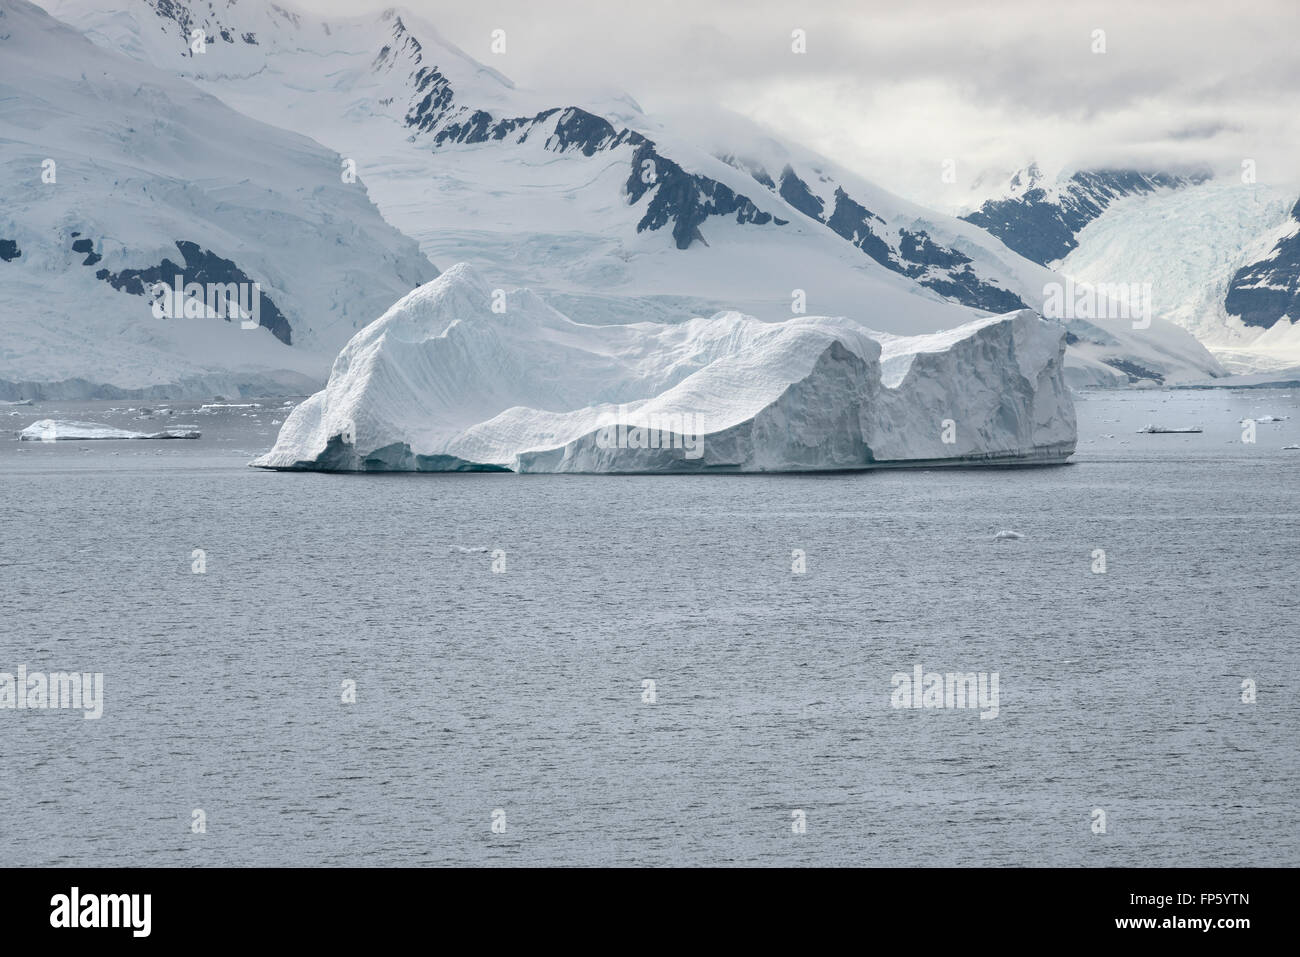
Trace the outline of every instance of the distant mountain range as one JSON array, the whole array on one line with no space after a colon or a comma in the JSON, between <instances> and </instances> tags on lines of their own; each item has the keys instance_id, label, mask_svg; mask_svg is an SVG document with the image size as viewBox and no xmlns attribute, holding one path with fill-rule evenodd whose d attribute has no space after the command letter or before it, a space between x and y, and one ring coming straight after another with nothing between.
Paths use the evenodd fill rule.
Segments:
<instances>
[{"instance_id":1,"label":"distant mountain range","mask_svg":"<svg viewBox=\"0 0 1300 957\"><path fill-rule=\"evenodd\" d=\"M1064 283L1048 255L1082 247L1081 234L1122 199L1182 191L1200 180L1121 171L1075 174L1066 188L1048 187L1029 173L1008 194L963 220L912 204L818 154L732 117L708 140L648 116L626 95L570 101L515 88L505 76L443 40L434 27L403 11L325 20L272 3L180 0L50 0L59 25L24 0L0 0L10 38L0 40L0 148L39 178L40 159L60 152L68 184L82 183L52 210L19 189L0 215L0 304L17 313L34 346L0 352L0 390L26 394L13 383L79 380L124 389L245 376L245 391L304 376L321 382L340 344L413 286L436 276L435 263L472 262L491 285L533 288L581 323L677 322L734 308L770 321L798 314L846 315L882 332L911 335L955 327L977 316L1043 306L1046 289ZM1147 329L1107 315L1103 304L1096 314L1068 317L1067 372L1075 385L1181 382L1222 375L1221 365L1184 329L1156 318ZM141 319L144 281L167 274L258 281L275 310L262 309L263 332L245 332L233 324ZM60 140L50 126L29 121L66 96L69 129L84 125L91 135ZM100 262L71 271L73 230L90 239ZM103 167L82 181L72 174L93 155ZM143 154L152 162L129 170L109 168Z\"/></svg>"}]
</instances>

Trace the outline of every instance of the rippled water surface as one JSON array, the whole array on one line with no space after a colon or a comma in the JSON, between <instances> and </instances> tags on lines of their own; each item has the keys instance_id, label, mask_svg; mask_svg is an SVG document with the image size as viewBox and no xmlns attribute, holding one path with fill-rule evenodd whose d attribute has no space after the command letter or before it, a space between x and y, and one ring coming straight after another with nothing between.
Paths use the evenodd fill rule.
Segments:
<instances>
[{"instance_id":1,"label":"rippled water surface","mask_svg":"<svg viewBox=\"0 0 1300 957\"><path fill-rule=\"evenodd\" d=\"M274 441L281 399L250 409L170 403L142 418L137 403L52 403L0 411L0 429L17 430L43 417L86 419L147 431L194 424L200 441L23 443L0 435L1 670L103 672L104 717L85 721L77 711L1 710L0 864L865 864L1300 865L1298 510L1300 403L1290 391L1089 393L1079 398L1080 446L1072 466L1019 470L940 470L825 476L576 477L495 475L351 476L263 473L244 464ZM999 712L891 708L892 676L923 670L999 673ZM1241 443L1241 417L1292 416ZM1137 435L1145 423L1205 426L1197 435ZM206 814L206 834L190 832L195 808ZM1257 682L1258 700L1242 702L1243 680ZM1092 833L1095 808L1106 812L1106 834ZM344 681L356 682L356 703L342 703ZM792 573L793 551L806 555L806 574ZM204 550L206 573L193 574L194 549ZM504 811L505 833L492 833L493 810ZM793 833L794 810L803 810L807 833Z\"/></svg>"}]
</instances>

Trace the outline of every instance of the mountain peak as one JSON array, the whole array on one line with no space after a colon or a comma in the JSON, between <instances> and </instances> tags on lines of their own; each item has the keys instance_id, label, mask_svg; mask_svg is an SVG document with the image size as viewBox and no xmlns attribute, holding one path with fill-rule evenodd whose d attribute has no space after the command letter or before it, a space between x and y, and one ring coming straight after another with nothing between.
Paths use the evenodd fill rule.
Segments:
<instances>
[{"instance_id":1,"label":"mountain peak","mask_svg":"<svg viewBox=\"0 0 1300 957\"><path fill-rule=\"evenodd\" d=\"M1025 167L1013 174L1009 181L1008 190L1011 195L1022 195L1026 192L1041 185L1045 178L1037 162L1032 162Z\"/></svg>"},{"instance_id":2,"label":"mountain peak","mask_svg":"<svg viewBox=\"0 0 1300 957\"><path fill-rule=\"evenodd\" d=\"M1129 196L1147 194L1163 189L1178 189L1204 181L1209 173L1182 174L1117 167L1063 170L1051 177L1045 176L1036 161L1013 174L1002 194L985 201L979 209L962 217L995 235L1009 247L1032 261L1047 265L1061 259L1077 246L1076 235L1085 226L1097 218L1115 201Z\"/></svg>"}]
</instances>

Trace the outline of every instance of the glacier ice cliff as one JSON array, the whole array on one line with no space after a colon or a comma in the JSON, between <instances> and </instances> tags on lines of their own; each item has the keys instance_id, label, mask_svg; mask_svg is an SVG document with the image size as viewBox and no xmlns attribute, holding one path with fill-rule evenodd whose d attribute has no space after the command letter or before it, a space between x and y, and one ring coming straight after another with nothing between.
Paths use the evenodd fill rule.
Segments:
<instances>
[{"instance_id":1,"label":"glacier ice cliff","mask_svg":"<svg viewBox=\"0 0 1300 957\"><path fill-rule=\"evenodd\" d=\"M289 414L272 450L251 463L262 468L334 471L705 472L820 471L893 466L1062 463L1076 448L1075 414L1063 373L1064 332L1027 309L979 319L949 330L910 338L875 332L850 318L802 316L771 323L730 311L677 324L583 325L561 315L528 290L494 291L465 263L413 291L353 337L335 360L327 386Z\"/></svg>"}]
</instances>

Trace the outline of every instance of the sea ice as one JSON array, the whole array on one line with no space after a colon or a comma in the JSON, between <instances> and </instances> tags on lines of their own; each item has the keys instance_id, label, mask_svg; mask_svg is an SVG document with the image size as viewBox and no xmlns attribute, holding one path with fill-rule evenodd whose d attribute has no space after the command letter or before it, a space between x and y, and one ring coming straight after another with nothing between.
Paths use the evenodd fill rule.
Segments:
<instances>
[{"instance_id":1,"label":"sea ice","mask_svg":"<svg viewBox=\"0 0 1300 957\"><path fill-rule=\"evenodd\" d=\"M97 423L44 419L36 422L20 432L19 438L24 441L107 440L130 439L160 440L167 439L198 439L201 432L192 430L180 430L144 433L115 428Z\"/></svg>"}]
</instances>

